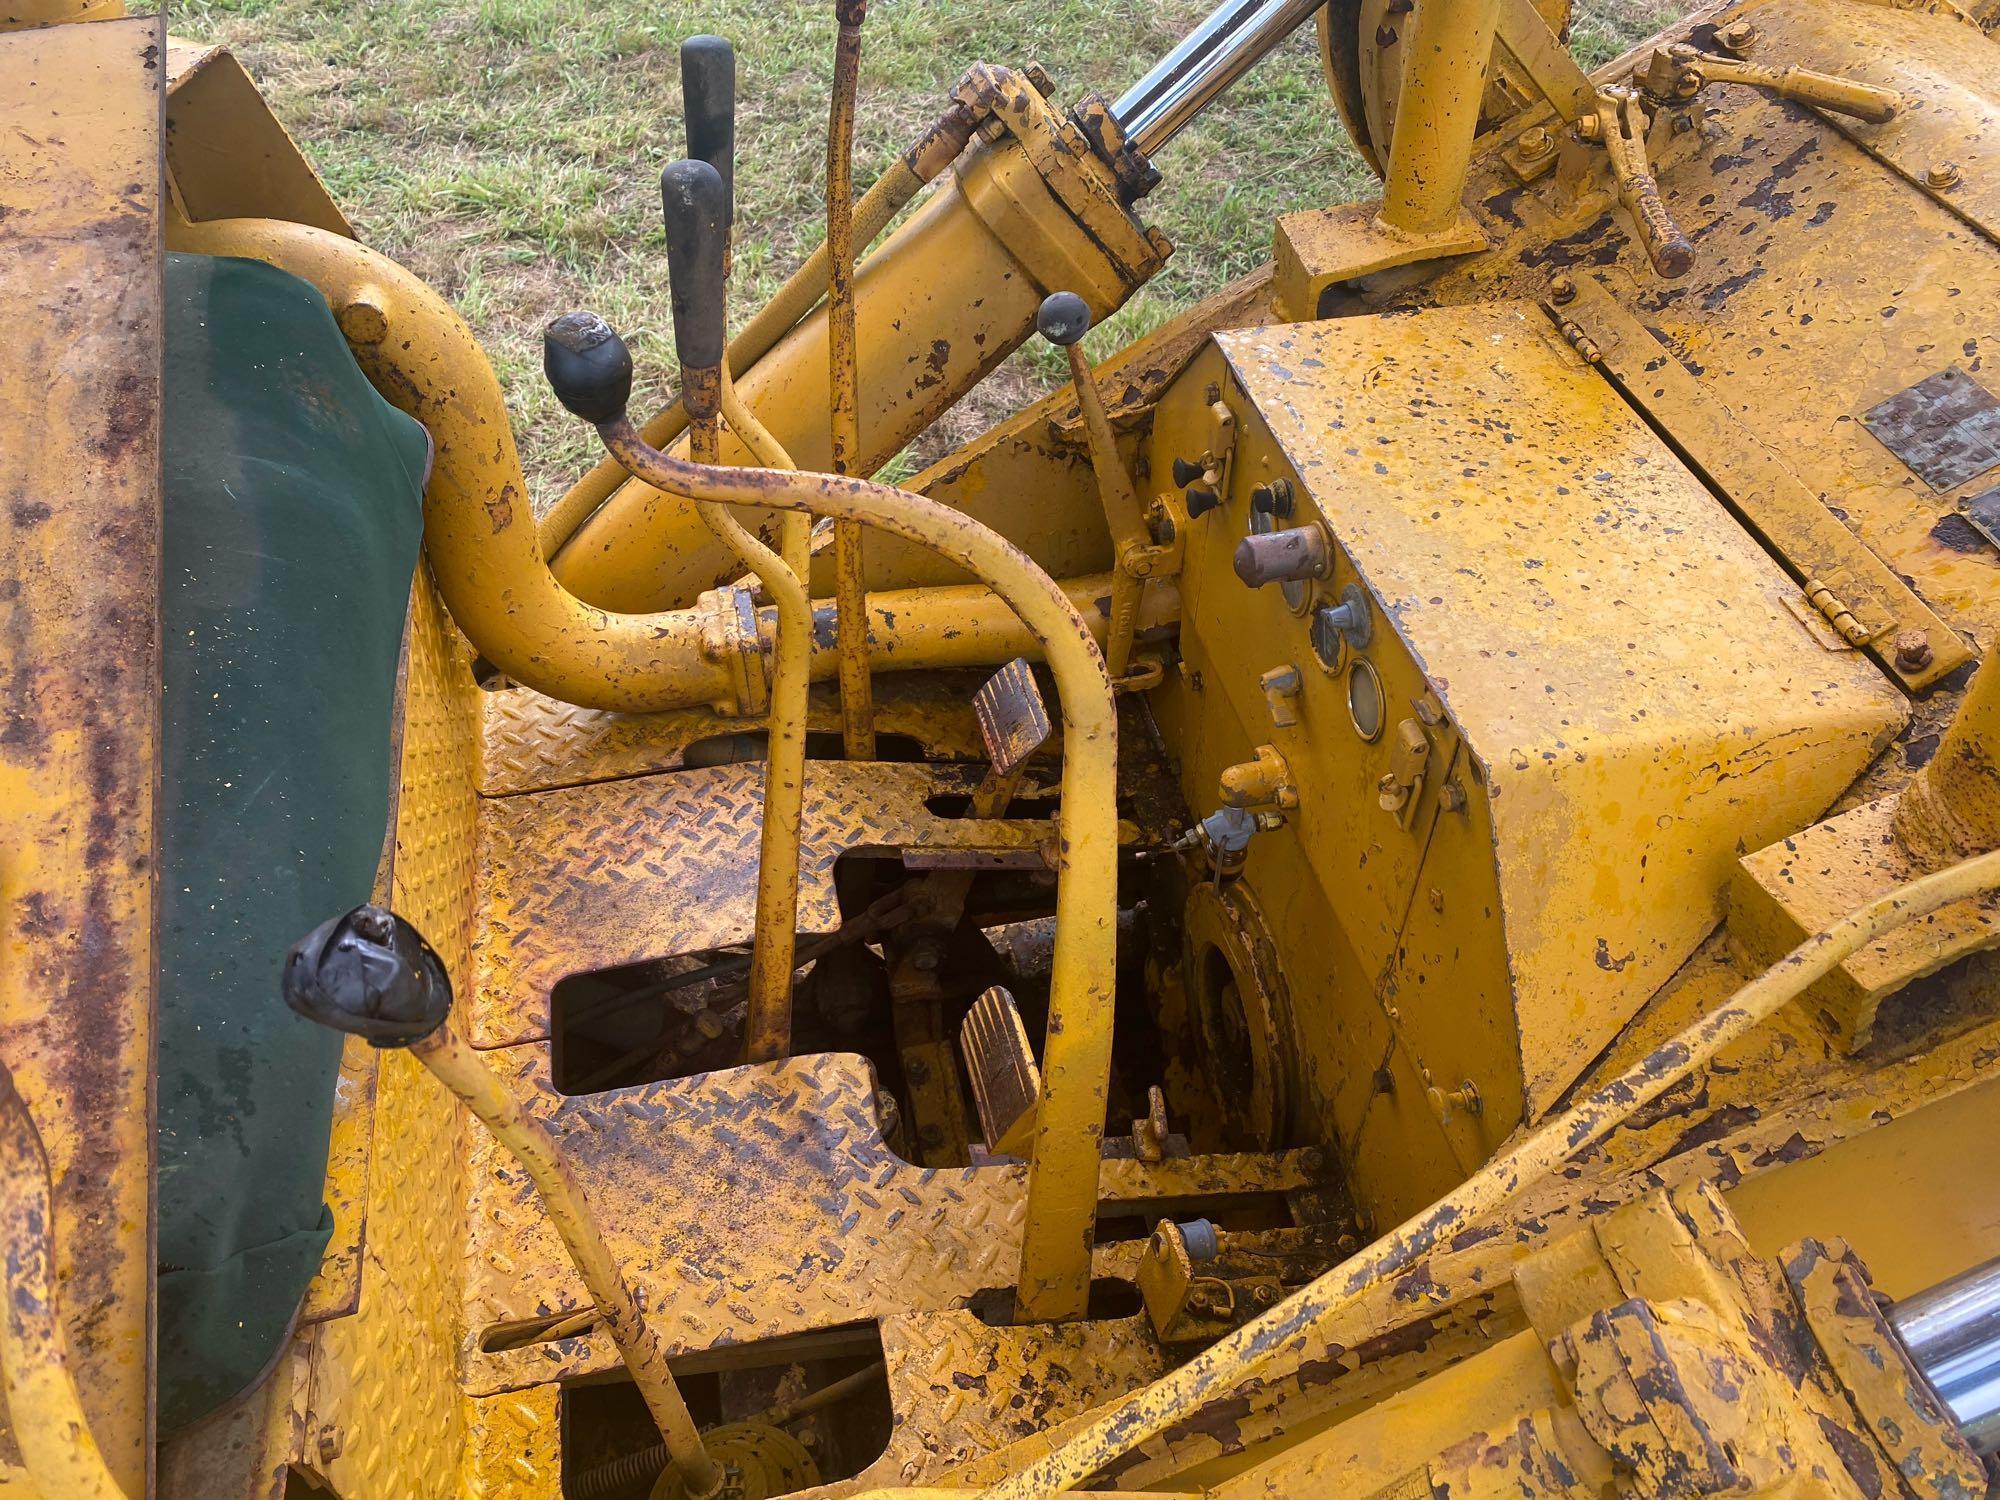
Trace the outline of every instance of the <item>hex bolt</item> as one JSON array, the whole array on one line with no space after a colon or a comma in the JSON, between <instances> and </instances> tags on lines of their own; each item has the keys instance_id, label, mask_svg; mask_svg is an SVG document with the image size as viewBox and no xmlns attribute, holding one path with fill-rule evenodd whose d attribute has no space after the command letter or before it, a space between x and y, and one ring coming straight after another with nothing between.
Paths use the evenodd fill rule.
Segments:
<instances>
[{"instance_id":1,"label":"hex bolt","mask_svg":"<svg viewBox=\"0 0 2000 1500\"><path fill-rule=\"evenodd\" d=\"M1924 176L1924 185L1935 191L1947 191L1959 185L1962 179L1961 170L1957 163L1948 160L1936 163L1927 169Z\"/></svg>"},{"instance_id":2,"label":"hex bolt","mask_svg":"<svg viewBox=\"0 0 2000 1500\"><path fill-rule=\"evenodd\" d=\"M1742 53L1755 45L1760 35L1758 28L1748 19L1736 19L1719 29L1717 36L1722 46L1731 52Z\"/></svg>"},{"instance_id":3,"label":"hex bolt","mask_svg":"<svg viewBox=\"0 0 2000 1500\"><path fill-rule=\"evenodd\" d=\"M1894 643L1896 665L1907 671L1919 670L1929 665L1933 658L1933 651L1925 631L1912 629L1898 633Z\"/></svg>"},{"instance_id":4,"label":"hex bolt","mask_svg":"<svg viewBox=\"0 0 2000 1500\"><path fill-rule=\"evenodd\" d=\"M1559 306L1568 304L1574 300L1577 294L1577 287L1573 278L1567 275L1559 275L1550 282L1550 300Z\"/></svg>"},{"instance_id":5,"label":"hex bolt","mask_svg":"<svg viewBox=\"0 0 2000 1500\"><path fill-rule=\"evenodd\" d=\"M1555 139L1545 127L1537 125L1527 128L1516 140L1517 153L1523 162L1536 162L1545 158L1555 150Z\"/></svg>"}]
</instances>

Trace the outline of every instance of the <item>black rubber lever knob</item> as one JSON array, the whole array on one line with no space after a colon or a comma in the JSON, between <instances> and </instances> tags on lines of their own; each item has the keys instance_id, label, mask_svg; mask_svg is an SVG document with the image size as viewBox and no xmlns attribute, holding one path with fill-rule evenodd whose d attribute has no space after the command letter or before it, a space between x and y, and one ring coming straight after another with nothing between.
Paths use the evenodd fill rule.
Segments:
<instances>
[{"instance_id":1,"label":"black rubber lever knob","mask_svg":"<svg viewBox=\"0 0 2000 1500\"><path fill-rule=\"evenodd\" d=\"M1052 344L1062 348L1073 345L1087 333L1091 325L1090 311L1083 298L1073 292L1059 291L1049 295L1041 304L1037 316L1037 328L1042 337Z\"/></svg>"},{"instance_id":2,"label":"black rubber lever knob","mask_svg":"<svg viewBox=\"0 0 2000 1500\"><path fill-rule=\"evenodd\" d=\"M595 313L580 312L564 315L547 326L544 337L544 372L559 402L572 413L598 426L625 414L633 384L633 365L630 353L617 332Z\"/></svg>"},{"instance_id":3,"label":"black rubber lever knob","mask_svg":"<svg viewBox=\"0 0 2000 1500\"><path fill-rule=\"evenodd\" d=\"M341 1031L361 1036L377 1047L405 1047L423 1039L444 1024L452 1003L451 985L442 961L414 926L398 915L371 903L327 921L293 945L286 958L280 987L288 1006L298 1014Z\"/></svg>"},{"instance_id":4,"label":"black rubber lever knob","mask_svg":"<svg viewBox=\"0 0 2000 1500\"><path fill-rule=\"evenodd\" d=\"M724 37L698 34L683 41L680 53L684 116L689 157L710 164L720 176L724 191L723 227L733 228L736 89L736 60L732 45Z\"/></svg>"},{"instance_id":5,"label":"black rubber lever knob","mask_svg":"<svg viewBox=\"0 0 2000 1500\"><path fill-rule=\"evenodd\" d=\"M710 369L720 365L725 345L726 190L716 169L705 161L690 160L673 163L662 172L661 182L676 350L683 368Z\"/></svg>"}]
</instances>

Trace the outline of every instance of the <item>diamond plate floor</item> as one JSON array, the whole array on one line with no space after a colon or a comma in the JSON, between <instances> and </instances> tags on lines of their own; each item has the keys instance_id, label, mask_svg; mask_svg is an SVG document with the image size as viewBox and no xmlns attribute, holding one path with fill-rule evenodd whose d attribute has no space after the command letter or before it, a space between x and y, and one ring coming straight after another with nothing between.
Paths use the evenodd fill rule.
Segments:
<instances>
[{"instance_id":1,"label":"diamond plate floor","mask_svg":"<svg viewBox=\"0 0 2000 1500\"><path fill-rule=\"evenodd\" d=\"M743 763L608 781L481 801L478 846L478 908L473 935L474 983L465 1012L472 1045L486 1049L548 1038L553 986L568 975L720 948L752 937L763 787L762 764ZM810 762L803 817L798 929L807 933L830 931L840 920L831 876L843 853L870 848L1005 852L1039 848L1054 835L1047 821L951 819L928 811L927 798L967 793L978 779L978 767L883 763Z\"/></svg>"},{"instance_id":2,"label":"diamond plate floor","mask_svg":"<svg viewBox=\"0 0 2000 1500\"><path fill-rule=\"evenodd\" d=\"M952 1306L980 1292L1010 1287L1017 1273L1027 1168L1019 1164L936 1171L902 1161L884 1143L873 1106L874 1078L866 1059L850 1054L820 1054L594 1095L559 1098L548 1091L545 1048L524 1046L489 1055L519 1095L550 1123L598 1212L613 1253L624 1263L674 1355ZM617 1356L607 1339L577 1337L490 1354L475 1347L481 1329L550 1317L588 1304L525 1176L512 1160L483 1138L472 1145L470 1238L467 1255L468 1389L479 1395L615 1368ZM1105 1161L1099 1190L1104 1201L1180 1200L1306 1188L1318 1170L1317 1152L1296 1152L1274 1157L1210 1156L1147 1165L1128 1158ZM1129 1247L1114 1245L1099 1250L1108 1269Z\"/></svg>"}]
</instances>

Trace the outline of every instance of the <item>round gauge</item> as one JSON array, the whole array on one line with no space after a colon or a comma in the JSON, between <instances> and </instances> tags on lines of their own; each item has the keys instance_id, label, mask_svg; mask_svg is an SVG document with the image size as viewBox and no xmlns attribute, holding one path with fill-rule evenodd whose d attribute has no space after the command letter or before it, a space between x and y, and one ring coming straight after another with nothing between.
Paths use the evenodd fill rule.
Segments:
<instances>
[{"instance_id":1,"label":"round gauge","mask_svg":"<svg viewBox=\"0 0 2000 1500\"><path fill-rule=\"evenodd\" d=\"M1347 679L1347 695L1349 711L1355 730L1364 741L1373 741L1378 737L1383 727L1385 701L1382 685L1376 670L1365 656L1356 656L1349 667Z\"/></svg>"}]
</instances>

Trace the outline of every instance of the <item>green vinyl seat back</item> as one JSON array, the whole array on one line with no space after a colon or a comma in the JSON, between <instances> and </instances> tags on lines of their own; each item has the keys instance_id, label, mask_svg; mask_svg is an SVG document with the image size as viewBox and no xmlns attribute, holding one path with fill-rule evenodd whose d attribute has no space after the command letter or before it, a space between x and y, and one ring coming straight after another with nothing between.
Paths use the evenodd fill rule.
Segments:
<instances>
[{"instance_id":1,"label":"green vinyl seat back","mask_svg":"<svg viewBox=\"0 0 2000 1500\"><path fill-rule=\"evenodd\" d=\"M390 820L398 658L421 532L428 439L419 425L384 402L358 369L322 296L305 282L261 262L174 254L168 258L162 563L163 699L158 1055L158 1341L160 1430L169 1433L213 1411L250 1386L280 1352L333 1228L322 1192L342 1039L287 1010L278 985L286 948L323 919L371 898Z\"/></svg>"}]
</instances>

